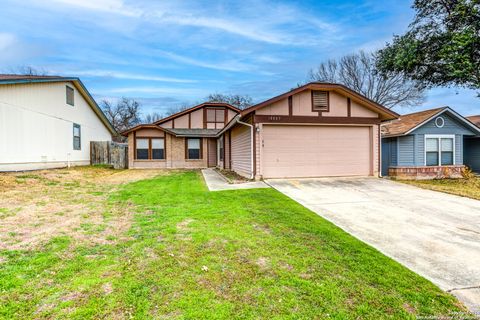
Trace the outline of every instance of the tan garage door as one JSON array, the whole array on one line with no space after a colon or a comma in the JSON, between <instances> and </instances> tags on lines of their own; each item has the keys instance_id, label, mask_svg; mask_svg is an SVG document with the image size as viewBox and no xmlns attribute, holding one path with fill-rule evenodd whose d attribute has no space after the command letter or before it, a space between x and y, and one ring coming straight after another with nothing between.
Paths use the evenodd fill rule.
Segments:
<instances>
[{"instance_id":1,"label":"tan garage door","mask_svg":"<svg viewBox=\"0 0 480 320\"><path fill-rule=\"evenodd\" d=\"M371 175L371 144L370 127L339 126L263 125L263 148L262 157L263 177L268 178L301 177Z\"/></svg>"}]
</instances>

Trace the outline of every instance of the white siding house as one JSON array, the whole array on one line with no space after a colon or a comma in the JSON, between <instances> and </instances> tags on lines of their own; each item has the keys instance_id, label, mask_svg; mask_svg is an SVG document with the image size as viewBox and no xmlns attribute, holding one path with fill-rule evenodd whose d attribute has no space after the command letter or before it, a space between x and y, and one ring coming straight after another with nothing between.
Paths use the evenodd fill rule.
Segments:
<instances>
[{"instance_id":1,"label":"white siding house","mask_svg":"<svg viewBox=\"0 0 480 320\"><path fill-rule=\"evenodd\" d=\"M61 167L72 165L88 165L90 161L90 141L110 141L115 131L100 109L79 79L48 76L28 76L0 75L0 171L9 171L30 170Z\"/></svg>"}]
</instances>

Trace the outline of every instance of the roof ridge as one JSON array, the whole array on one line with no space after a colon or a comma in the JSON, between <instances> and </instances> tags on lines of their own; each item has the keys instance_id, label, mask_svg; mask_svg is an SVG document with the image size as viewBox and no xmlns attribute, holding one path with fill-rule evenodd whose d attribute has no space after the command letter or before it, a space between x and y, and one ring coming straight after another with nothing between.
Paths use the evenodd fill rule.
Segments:
<instances>
[{"instance_id":1,"label":"roof ridge","mask_svg":"<svg viewBox=\"0 0 480 320\"><path fill-rule=\"evenodd\" d=\"M451 107L447 106L443 106L445 107L440 107L423 110L410 113L406 114L402 114L399 119L394 120L392 121L397 121L401 119L403 117L408 116L415 115L423 113L436 111L439 110L443 110Z\"/></svg>"}]
</instances>

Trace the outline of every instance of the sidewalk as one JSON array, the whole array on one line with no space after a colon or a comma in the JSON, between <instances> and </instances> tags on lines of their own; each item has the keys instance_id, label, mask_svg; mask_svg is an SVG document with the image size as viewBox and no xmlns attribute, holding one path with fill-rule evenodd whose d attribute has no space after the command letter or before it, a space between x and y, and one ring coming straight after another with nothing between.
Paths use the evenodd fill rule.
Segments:
<instances>
[{"instance_id":1,"label":"sidewalk","mask_svg":"<svg viewBox=\"0 0 480 320\"><path fill-rule=\"evenodd\" d=\"M262 181L249 182L236 184L230 184L223 176L213 169L209 168L204 170L203 168L202 173L209 190L211 191L234 190L243 189L266 188L270 187Z\"/></svg>"}]
</instances>

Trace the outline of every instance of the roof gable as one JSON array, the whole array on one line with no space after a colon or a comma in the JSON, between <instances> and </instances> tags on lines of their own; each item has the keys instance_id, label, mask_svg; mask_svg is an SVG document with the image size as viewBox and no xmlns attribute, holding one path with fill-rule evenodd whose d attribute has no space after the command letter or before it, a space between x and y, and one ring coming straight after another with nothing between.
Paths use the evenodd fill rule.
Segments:
<instances>
[{"instance_id":1,"label":"roof gable","mask_svg":"<svg viewBox=\"0 0 480 320\"><path fill-rule=\"evenodd\" d=\"M307 90L317 90L334 91L339 93L366 107L366 108L379 114L382 120L390 120L398 118L400 116L393 111L377 103L358 93L343 85L334 83L313 82L294 89L262 102L246 109L241 112L242 116L246 115L261 108L268 106L276 102L294 95Z\"/></svg>"},{"instance_id":2,"label":"roof gable","mask_svg":"<svg viewBox=\"0 0 480 320\"><path fill-rule=\"evenodd\" d=\"M480 134L480 129L468 120L450 108L448 107L431 109L405 115L403 115L398 119L386 124L382 125L382 135L385 137L403 136L413 133L443 133L447 130L456 131L460 134ZM445 123L442 128L438 128L435 124L435 119L440 116L444 117Z\"/></svg>"},{"instance_id":3,"label":"roof gable","mask_svg":"<svg viewBox=\"0 0 480 320\"><path fill-rule=\"evenodd\" d=\"M236 113L240 113L240 109L237 108L227 103L210 102L207 102L200 104L185 110L176 113L169 116L153 122L153 124L158 125L159 125L168 121L179 117L202 108L215 107L224 107L231 110L235 111Z\"/></svg>"},{"instance_id":4,"label":"roof gable","mask_svg":"<svg viewBox=\"0 0 480 320\"><path fill-rule=\"evenodd\" d=\"M113 126L107 118L103 112L79 78L75 77L48 76L26 75L4 74L0 74L0 85L13 84L29 84L38 83L61 82L71 82L76 88L105 126L109 130L112 135L116 135L117 133Z\"/></svg>"}]
</instances>

